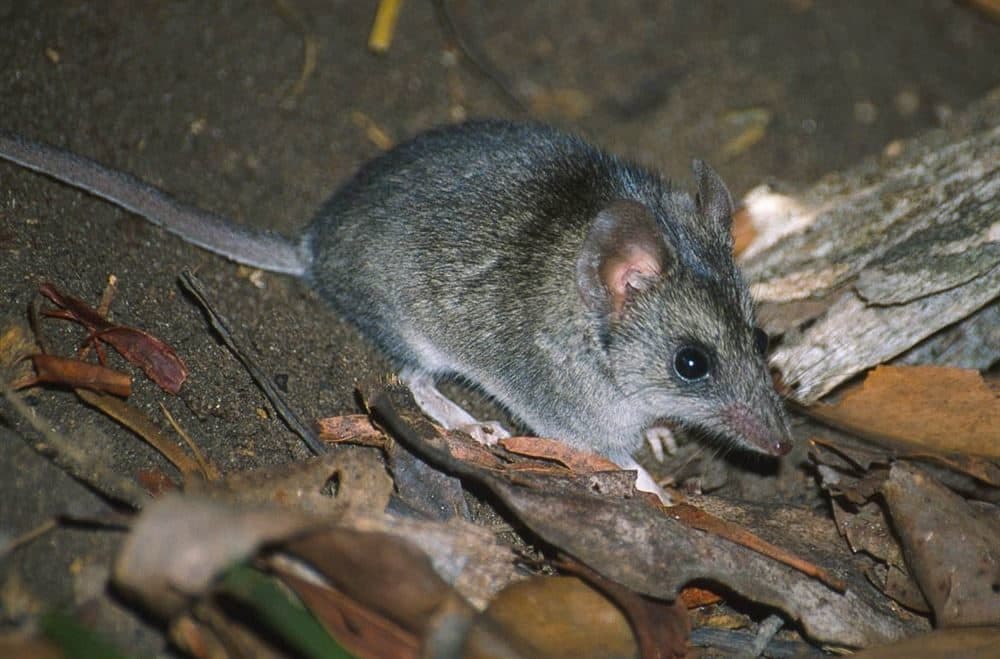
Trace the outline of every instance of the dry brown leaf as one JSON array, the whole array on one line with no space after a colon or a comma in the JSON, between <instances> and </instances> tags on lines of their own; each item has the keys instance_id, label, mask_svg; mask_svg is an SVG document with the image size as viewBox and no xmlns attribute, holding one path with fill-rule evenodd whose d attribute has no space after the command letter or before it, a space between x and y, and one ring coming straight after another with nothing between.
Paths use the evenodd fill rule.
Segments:
<instances>
[{"instance_id":1,"label":"dry brown leaf","mask_svg":"<svg viewBox=\"0 0 1000 659\"><path fill-rule=\"evenodd\" d=\"M723 599L717 594L705 589L696 587L685 587L681 592L678 598L686 608L692 609L718 603Z\"/></svg>"},{"instance_id":2,"label":"dry brown leaf","mask_svg":"<svg viewBox=\"0 0 1000 659\"><path fill-rule=\"evenodd\" d=\"M456 596L452 588L437 573L424 553L405 540L383 533L336 528L290 540L283 545L286 552L308 563L345 594L367 607L385 616L407 630L422 636L434 612L450 598Z\"/></svg>"},{"instance_id":3,"label":"dry brown leaf","mask_svg":"<svg viewBox=\"0 0 1000 659\"><path fill-rule=\"evenodd\" d=\"M126 359L143 370L150 379L168 393L177 394L187 377L188 373L186 366L170 345L142 330L109 322L99 311L79 299L62 293L52 283L43 283L38 291L59 307L59 310L44 312L47 316L65 319L82 324L90 333L89 342L101 341L109 344Z\"/></svg>"},{"instance_id":4,"label":"dry brown leaf","mask_svg":"<svg viewBox=\"0 0 1000 659\"><path fill-rule=\"evenodd\" d=\"M135 597L166 620L183 611L188 604L188 598L203 594L219 572L233 563L248 556L264 543L284 538L317 524L316 518L285 509L271 508L241 508L220 502L179 495L167 495L149 504L134 525L114 565L113 580L124 591Z\"/></svg>"},{"instance_id":5,"label":"dry brown leaf","mask_svg":"<svg viewBox=\"0 0 1000 659\"><path fill-rule=\"evenodd\" d=\"M645 659L682 659L687 656L687 644L691 630L691 623L685 606L677 600L670 601L645 597L626 587L602 576L585 565L567 558L558 561L556 565L561 569L582 578L590 586L596 589L625 614L638 645L639 653Z\"/></svg>"},{"instance_id":6,"label":"dry brown leaf","mask_svg":"<svg viewBox=\"0 0 1000 659\"><path fill-rule=\"evenodd\" d=\"M59 645L53 641L39 638L31 638L20 632L8 632L0 637L0 657L16 657L20 659L65 659L66 655L61 650Z\"/></svg>"},{"instance_id":7,"label":"dry brown leaf","mask_svg":"<svg viewBox=\"0 0 1000 659\"><path fill-rule=\"evenodd\" d=\"M855 659L995 659L1000 641L1000 627L974 627L963 629L951 629L937 630L888 645L869 648L851 656Z\"/></svg>"},{"instance_id":8,"label":"dry brown leaf","mask_svg":"<svg viewBox=\"0 0 1000 659\"><path fill-rule=\"evenodd\" d=\"M835 405L817 404L808 408L808 413L825 422L871 440L924 449L980 455L995 458L1000 457L1000 399L976 370L934 366L878 366L865 380L863 384L847 393Z\"/></svg>"},{"instance_id":9,"label":"dry brown leaf","mask_svg":"<svg viewBox=\"0 0 1000 659\"><path fill-rule=\"evenodd\" d=\"M502 438L499 442L503 448L512 453L524 456L555 461L578 473L587 473L605 471L618 471L620 467L605 457L597 454L572 448L564 442L552 439L532 437L519 437Z\"/></svg>"},{"instance_id":10,"label":"dry brown leaf","mask_svg":"<svg viewBox=\"0 0 1000 659\"><path fill-rule=\"evenodd\" d=\"M217 482L192 481L186 484L186 492L243 504L275 504L301 512L321 515L325 519L338 519L348 512L359 514L382 514L393 491L393 483L376 451L369 448L349 446L334 446L325 454L297 462L267 466L248 471L230 473Z\"/></svg>"},{"instance_id":11,"label":"dry brown leaf","mask_svg":"<svg viewBox=\"0 0 1000 659\"><path fill-rule=\"evenodd\" d=\"M693 528L705 531L746 547L784 564L820 581L842 594L847 590L844 581L835 577L826 570L784 549L766 541L745 528L720 518L706 511L682 502L667 509L667 514Z\"/></svg>"},{"instance_id":12,"label":"dry brown leaf","mask_svg":"<svg viewBox=\"0 0 1000 659\"><path fill-rule=\"evenodd\" d=\"M596 659L637 656L637 646L628 621L622 612L599 592L576 577L545 577L539 576L509 586L491 602L485 614L485 619L476 624L494 624L529 648L532 656L549 658L560 657L585 659L589 657Z\"/></svg>"},{"instance_id":13,"label":"dry brown leaf","mask_svg":"<svg viewBox=\"0 0 1000 659\"><path fill-rule=\"evenodd\" d=\"M359 531L379 532L402 538L417 547L430 558L436 571L468 601L479 610L483 610L492 599L509 584L525 578L524 571L518 567L523 558L509 545L498 541L495 531L486 527L455 519L444 522L387 515L383 516L353 516L344 523Z\"/></svg>"},{"instance_id":14,"label":"dry brown leaf","mask_svg":"<svg viewBox=\"0 0 1000 659\"><path fill-rule=\"evenodd\" d=\"M286 572L280 577L286 585L293 590L327 630L337 641L357 657L377 657L387 659L416 659L420 656L420 639L414 634L368 607L345 595L335 588L316 584Z\"/></svg>"},{"instance_id":15,"label":"dry brown leaf","mask_svg":"<svg viewBox=\"0 0 1000 659\"><path fill-rule=\"evenodd\" d=\"M187 455L177 443L167 438L155 424L140 410L117 398L80 388L75 388L75 393L88 404L94 407L137 434L165 457L187 478L194 474L201 474L201 469L197 461Z\"/></svg>"},{"instance_id":16,"label":"dry brown leaf","mask_svg":"<svg viewBox=\"0 0 1000 659\"><path fill-rule=\"evenodd\" d=\"M733 252L734 256L740 255L753 241L757 235L757 231L753 224L751 216L746 207L741 207L733 214L731 230L733 241Z\"/></svg>"},{"instance_id":17,"label":"dry brown leaf","mask_svg":"<svg viewBox=\"0 0 1000 659\"><path fill-rule=\"evenodd\" d=\"M897 461L891 468L889 477L883 485L882 491L890 512L893 529L902 544L907 564L932 609L937 627L996 624L1000 619L1000 527L996 507L978 508L946 488L927 473L912 465Z\"/></svg>"},{"instance_id":18,"label":"dry brown leaf","mask_svg":"<svg viewBox=\"0 0 1000 659\"><path fill-rule=\"evenodd\" d=\"M5 378L9 378L11 388L20 388L20 383L34 375L28 359L31 355L39 352L39 347L31 330L25 321L19 318L4 318L2 327L0 327L0 370Z\"/></svg>"},{"instance_id":19,"label":"dry brown leaf","mask_svg":"<svg viewBox=\"0 0 1000 659\"><path fill-rule=\"evenodd\" d=\"M149 494L154 497L159 497L169 492L174 492L180 489L178 485L168 475L158 468L151 469L139 469L136 473L136 479Z\"/></svg>"}]
</instances>

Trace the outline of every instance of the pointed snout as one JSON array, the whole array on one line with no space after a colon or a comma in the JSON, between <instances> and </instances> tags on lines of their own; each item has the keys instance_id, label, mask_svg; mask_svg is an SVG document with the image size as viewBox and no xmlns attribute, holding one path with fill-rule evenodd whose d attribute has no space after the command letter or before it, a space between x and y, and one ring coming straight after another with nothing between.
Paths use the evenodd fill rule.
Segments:
<instances>
[{"instance_id":1,"label":"pointed snout","mask_svg":"<svg viewBox=\"0 0 1000 659\"><path fill-rule=\"evenodd\" d=\"M754 410L744 402L734 402L723 407L721 417L730 434L748 449L774 456L784 456L791 450L793 443L784 415L779 411L772 413L768 410Z\"/></svg>"}]
</instances>

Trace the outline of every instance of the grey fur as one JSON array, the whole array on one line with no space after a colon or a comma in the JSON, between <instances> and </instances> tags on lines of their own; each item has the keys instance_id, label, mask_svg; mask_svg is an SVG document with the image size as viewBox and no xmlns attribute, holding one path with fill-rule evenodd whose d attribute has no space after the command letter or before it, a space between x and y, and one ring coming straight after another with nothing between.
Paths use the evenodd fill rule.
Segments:
<instances>
[{"instance_id":1,"label":"grey fur","mask_svg":"<svg viewBox=\"0 0 1000 659\"><path fill-rule=\"evenodd\" d=\"M754 313L747 289L731 257L729 193L715 172L699 161L694 162L700 199L670 188L658 175L605 153L572 136L541 125L487 121L462 124L425 133L368 163L323 205L296 250L308 283L408 372L456 376L484 390L535 431L622 460L641 445L642 431L663 417L710 431L750 450L774 454L788 451L788 429L779 399L772 387L764 358L754 351ZM650 251L662 257L660 276L633 290L619 314L598 299L608 292L592 279L582 286L579 272L596 272L608 254L598 241L586 240L596 217L622 199L648 207L662 241ZM708 377L687 383L673 371L674 355L681 346L702 345L713 367ZM203 245L240 262L260 240L224 226L231 235L225 250ZM178 224L172 217L150 217L147 208L132 209L169 228ZM101 195L94 185L57 177Z\"/></svg>"}]
</instances>

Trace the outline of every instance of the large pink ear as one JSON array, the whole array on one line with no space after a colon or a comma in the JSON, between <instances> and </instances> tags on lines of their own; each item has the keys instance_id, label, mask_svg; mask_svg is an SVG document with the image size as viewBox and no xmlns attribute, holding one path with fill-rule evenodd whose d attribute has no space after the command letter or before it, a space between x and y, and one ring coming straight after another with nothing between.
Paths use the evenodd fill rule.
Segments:
<instances>
[{"instance_id":1,"label":"large pink ear","mask_svg":"<svg viewBox=\"0 0 1000 659\"><path fill-rule=\"evenodd\" d=\"M577 286L584 303L594 311L615 316L620 315L636 293L647 289L667 273L670 266L671 253L663 233L649 208L637 201L619 200L610 204L598 213L593 222L577 258L576 271Z\"/></svg>"}]
</instances>

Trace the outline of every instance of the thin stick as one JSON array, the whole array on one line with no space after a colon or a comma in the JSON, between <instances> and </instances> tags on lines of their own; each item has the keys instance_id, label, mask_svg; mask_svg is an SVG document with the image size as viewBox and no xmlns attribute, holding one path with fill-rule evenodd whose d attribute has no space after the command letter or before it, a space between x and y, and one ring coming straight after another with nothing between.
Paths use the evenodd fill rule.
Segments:
<instances>
[{"instance_id":1,"label":"thin stick","mask_svg":"<svg viewBox=\"0 0 1000 659\"><path fill-rule=\"evenodd\" d=\"M4 546L0 548L0 558L7 556L19 547L31 542L57 527L59 522L54 518L50 518L41 524L13 539Z\"/></svg>"},{"instance_id":2,"label":"thin stick","mask_svg":"<svg viewBox=\"0 0 1000 659\"><path fill-rule=\"evenodd\" d=\"M110 498L128 505L136 510L141 510L145 504L151 496L133 481L122 477L110 470L101 460L100 455L81 447L79 443L72 442L51 428L52 424L35 410L30 409L17 394L9 390L6 384L0 378L0 392L17 414L23 418L32 428L44 438L44 444L31 443L34 449L51 460L74 477Z\"/></svg>"},{"instance_id":3,"label":"thin stick","mask_svg":"<svg viewBox=\"0 0 1000 659\"><path fill-rule=\"evenodd\" d=\"M313 431L304 423L285 401L272 379L259 367L229 328L229 324L225 317L218 313L208 300L202 284L192 272L184 271L180 277L180 283L185 290L192 295L208 316L209 323L236 358L240 361L274 407L278 415L290 430L299 435L316 456L326 453L326 448Z\"/></svg>"},{"instance_id":4,"label":"thin stick","mask_svg":"<svg viewBox=\"0 0 1000 659\"><path fill-rule=\"evenodd\" d=\"M499 90L515 109L522 113L527 113L529 109L522 98L514 92L505 76L498 70L487 56L480 52L476 44L471 40L466 38L458 26L447 0L434 0L433 5L439 24L464 58Z\"/></svg>"},{"instance_id":5,"label":"thin stick","mask_svg":"<svg viewBox=\"0 0 1000 659\"><path fill-rule=\"evenodd\" d=\"M180 425L165 406L161 403L159 403L161 410L177 434L181 436L193 454L195 459L198 464L205 479L209 481L216 481L220 479L220 475L214 464L207 459L200 447Z\"/></svg>"}]
</instances>

